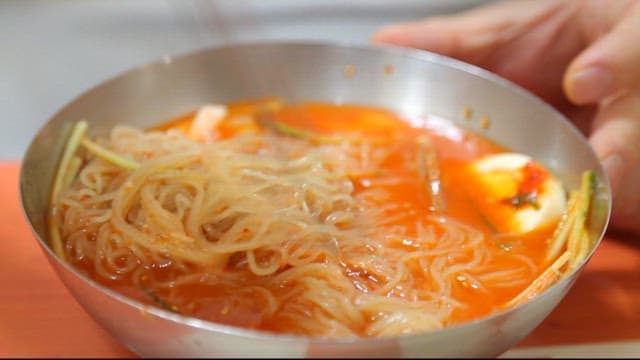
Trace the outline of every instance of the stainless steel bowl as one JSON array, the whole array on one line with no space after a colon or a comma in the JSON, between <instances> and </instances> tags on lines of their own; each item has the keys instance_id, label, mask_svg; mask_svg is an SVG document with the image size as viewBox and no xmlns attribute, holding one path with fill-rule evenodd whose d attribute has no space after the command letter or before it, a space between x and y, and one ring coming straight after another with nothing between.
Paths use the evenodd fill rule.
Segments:
<instances>
[{"instance_id":1,"label":"stainless steel bowl","mask_svg":"<svg viewBox=\"0 0 640 360\"><path fill-rule=\"evenodd\" d=\"M577 188L582 170L594 169L600 185L596 191L595 210L588 222L598 240L588 257L595 251L606 228L610 213L610 190L600 164L582 134L557 111L529 93L507 81L476 67L445 57L422 51L385 47L308 43L255 43L213 48L159 61L131 70L84 93L65 106L39 130L24 156L20 177L20 192L23 209L37 239L51 265L76 299L94 319L123 344L138 354L151 357L234 356L267 357L350 357L440 357L444 356L483 357L497 356L516 344L534 329L556 306L573 284L582 266L535 298L517 307L474 321L436 331L391 338L344 340L322 340L286 335L275 335L217 324L181 316L134 301L96 283L56 257L48 245L45 217L53 176L70 128L77 120L88 119L92 134L104 133L115 124L124 122L146 127L188 112L207 102L222 102L273 95L292 101L313 100L377 105L411 115L433 115L452 120L464 127L483 134L514 150L530 154L550 168L569 188ZM464 120L462 114L465 106L474 110L474 119ZM482 115L490 118L490 127L483 129Z\"/></svg>"}]
</instances>

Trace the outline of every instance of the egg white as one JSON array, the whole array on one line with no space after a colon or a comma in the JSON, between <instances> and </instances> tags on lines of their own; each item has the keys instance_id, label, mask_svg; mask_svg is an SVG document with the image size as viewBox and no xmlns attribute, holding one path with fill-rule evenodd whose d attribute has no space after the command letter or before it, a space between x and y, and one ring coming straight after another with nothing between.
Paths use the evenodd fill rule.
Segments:
<instances>
[{"instance_id":1,"label":"egg white","mask_svg":"<svg viewBox=\"0 0 640 360\"><path fill-rule=\"evenodd\" d=\"M509 204L507 200L517 195L519 182L523 180L523 169L526 164L534 160L529 156L519 153L501 153L484 157L472 163L472 169L476 174L479 186L484 188L480 191L485 191L487 201L491 201L497 206L503 206L508 214L509 219L493 219L500 222L502 230L511 233L524 233L550 225L558 221L566 209L566 194L561 182L548 172L536 194L536 206L531 205L525 206L516 206Z\"/></svg>"}]
</instances>

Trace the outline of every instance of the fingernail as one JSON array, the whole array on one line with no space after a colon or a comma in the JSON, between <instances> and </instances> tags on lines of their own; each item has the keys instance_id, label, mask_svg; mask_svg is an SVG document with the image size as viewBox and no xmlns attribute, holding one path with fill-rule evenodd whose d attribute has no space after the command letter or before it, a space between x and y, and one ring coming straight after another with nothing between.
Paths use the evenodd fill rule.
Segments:
<instances>
[{"instance_id":1,"label":"fingernail","mask_svg":"<svg viewBox=\"0 0 640 360\"><path fill-rule=\"evenodd\" d=\"M620 155L615 154L609 156L602 160L602 164L604 171L608 176L611 187L612 193L616 193L618 189L619 184L624 173L625 164L624 161Z\"/></svg>"},{"instance_id":2,"label":"fingernail","mask_svg":"<svg viewBox=\"0 0 640 360\"><path fill-rule=\"evenodd\" d=\"M613 92L614 81L614 77L612 72L606 68L599 66L593 66L577 72L572 75L570 79L571 88L570 93L571 99L580 104L594 102L598 101Z\"/></svg>"}]
</instances>

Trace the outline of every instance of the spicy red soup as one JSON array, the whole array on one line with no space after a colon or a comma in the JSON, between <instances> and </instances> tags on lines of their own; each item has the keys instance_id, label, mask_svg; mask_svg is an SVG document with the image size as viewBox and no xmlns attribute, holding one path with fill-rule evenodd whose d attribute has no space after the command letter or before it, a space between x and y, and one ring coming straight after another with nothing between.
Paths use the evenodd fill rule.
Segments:
<instances>
[{"instance_id":1,"label":"spicy red soup","mask_svg":"<svg viewBox=\"0 0 640 360\"><path fill-rule=\"evenodd\" d=\"M320 103L283 104L277 98L207 106L149 131L119 126L94 144L108 150L101 155L81 149L76 153L79 163L53 204L52 218L60 231L66 259L96 281L139 300L181 314L232 325L275 332L334 337L393 335L435 329L484 316L501 309L531 284L550 263L545 257L558 216L537 222L528 221L547 209L544 185L551 175L532 159L518 170L517 182L510 180L515 170L492 171L491 187L479 170L489 166L477 161L509 150L483 137L439 118L409 119L393 112L369 106ZM533 225L528 228L510 226L515 218Z\"/></svg>"}]
</instances>

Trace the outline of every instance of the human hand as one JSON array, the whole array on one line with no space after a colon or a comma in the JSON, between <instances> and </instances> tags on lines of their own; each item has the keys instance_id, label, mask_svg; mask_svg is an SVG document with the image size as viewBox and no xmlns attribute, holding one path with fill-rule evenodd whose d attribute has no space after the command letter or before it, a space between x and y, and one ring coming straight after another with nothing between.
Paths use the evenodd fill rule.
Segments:
<instances>
[{"instance_id":1,"label":"human hand","mask_svg":"<svg viewBox=\"0 0 640 360\"><path fill-rule=\"evenodd\" d=\"M640 0L520 0L493 3L457 14L436 17L420 21L384 27L373 35L374 42L410 47L441 53L485 68L517 83L541 97L568 116L589 139L611 182L613 197L612 229L640 233L640 126Z\"/></svg>"}]
</instances>

